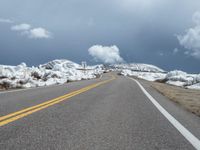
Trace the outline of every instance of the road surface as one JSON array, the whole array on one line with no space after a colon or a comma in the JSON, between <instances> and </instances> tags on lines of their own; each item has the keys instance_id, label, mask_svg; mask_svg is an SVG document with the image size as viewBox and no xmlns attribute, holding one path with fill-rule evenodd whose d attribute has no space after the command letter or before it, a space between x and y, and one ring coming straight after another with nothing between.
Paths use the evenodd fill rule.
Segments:
<instances>
[{"instance_id":1,"label":"road surface","mask_svg":"<svg viewBox=\"0 0 200 150\"><path fill-rule=\"evenodd\" d=\"M24 149L37 150L89 150L194 150L195 148L192 144L195 144L185 138L182 133L178 131L176 127L163 115L143 92L136 82L127 77L119 76L115 73L103 74L102 78L98 79L70 83L62 85L32 89L15 91L4 92L0 93L0 150L20 150ZM188 112L163 96L149 86L147 82L143 81L139 81L149 94L155 98L159 104L177 120L198 140L200 137L200 118ZM198 148L198 141L196 141L196 150Z\"/></svg>"}]
</instances>

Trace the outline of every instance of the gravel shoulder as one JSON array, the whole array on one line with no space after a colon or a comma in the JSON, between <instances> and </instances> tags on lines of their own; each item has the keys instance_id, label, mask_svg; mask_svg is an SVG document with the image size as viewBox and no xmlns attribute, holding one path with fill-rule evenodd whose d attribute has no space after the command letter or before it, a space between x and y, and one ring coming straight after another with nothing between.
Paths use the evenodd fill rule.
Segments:
<instances>
[{"instance_id":1,"label":"gravel shoulder","mask_svg":"<svg viewBox=\"0 0 200 150\"><path fill-rule=\"evenodd\" d=\"M183 88L170 85L162 83L154 82L150 82L151 86L154 88L163 95L165 96L174 102L179 104L186 109L191 112L195 114L200 117L200 90L185 89Z\"/></svg>"}]
</instances>

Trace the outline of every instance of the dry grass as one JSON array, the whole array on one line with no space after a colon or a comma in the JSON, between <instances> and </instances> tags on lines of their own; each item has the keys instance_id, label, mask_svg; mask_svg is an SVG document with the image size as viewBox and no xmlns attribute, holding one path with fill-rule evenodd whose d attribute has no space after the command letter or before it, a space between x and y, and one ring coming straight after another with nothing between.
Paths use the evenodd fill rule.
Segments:
<instances>
[{"instance_id":1,"label":"dry grass","mask_svg":"<svg viewBox=\"0 0 200 150\"><path fill-rule=\"evenodd\" d=\"M191 112L199 116L200 116L200 90L196 90L186 89L179 87L169 85L162 83L152 82L152 87L159 91L162 94L167 97L171 100L179 104L183 107L185 108Z\"/></svg>"}]
</instances>

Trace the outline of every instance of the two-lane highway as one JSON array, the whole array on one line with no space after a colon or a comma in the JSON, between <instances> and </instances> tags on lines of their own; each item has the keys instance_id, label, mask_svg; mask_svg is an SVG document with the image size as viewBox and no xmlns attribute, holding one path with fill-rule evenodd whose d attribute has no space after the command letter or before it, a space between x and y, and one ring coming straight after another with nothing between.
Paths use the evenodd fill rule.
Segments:
<instances>
[{"instance_id":1,"label":"two-lane highway","mask_svg":"<svg viewBox=\"0 0 200 150\"><path fill-rule=\"evenodd\" d=\"M84 150L147 150L189 150L195 149L191 142L186 139L155 106L144 93L135 81L123 76L118 76L113 72L114 76L111 74L104 74L101 79L90 80L70 83L63 85L40 88L18 91L0 93L0 149L4 150L9 149L30 149L37 150L35 149ZM164 107L166 106L166 110L171 114L198 139L200 136L200 127L196 127L200 123L200 119L180 108L149 87L144 82L144 85L154 97ZM167 108L169 105L173 105L173 110ZM181 118L190 118L185 120Z\"/></svg>"}]
</instances>

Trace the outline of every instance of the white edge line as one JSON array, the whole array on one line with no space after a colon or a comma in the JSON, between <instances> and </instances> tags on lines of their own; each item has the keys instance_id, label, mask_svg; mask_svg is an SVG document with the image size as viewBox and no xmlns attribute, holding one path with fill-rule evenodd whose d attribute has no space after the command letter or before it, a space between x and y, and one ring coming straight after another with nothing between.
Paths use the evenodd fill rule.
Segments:
<instances>
[{"instance_id":1,"label":"white edge line","mask_svg":"<svg viewBox=\"0 0 200 150\"><path fill-rule=\"evenodd\" d=\"M10 93L22 91L32 90L37 89L44 88L58 86L63 85L66 83L62 84L58 84L46 86L34 87L29 88L15 89L11 89L7 91L6 90L4 91L0 91L0 94Z\"/></svg>"},{"instance_id":2,"label":"white edge line","mask_svg":"<svg viewBox=\"0 0 200 150\"><path fill-rule=\"evenodd\" d=\"M25 89L21 89L15 90L4 91L0 91L0 94L11 93L13 92L24 91L28 90L29 88Z\"/></svg>"},{"instance_id":3,"label":"white edge line","mask_svg":"<svg viewBox=\"0 0 200 150\"><path fill-rule=\"evenodd\" d=\"M167 119L184 137L198 150L200 150L200 140L196 137L188 130L178 121L169 113L151 96L139 82L139 81L136 80L132 78L128 77L130 79L136 82L143 92L156 107Z\"/></svg>"}]
</instances>

